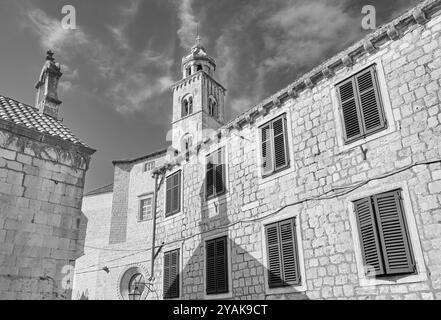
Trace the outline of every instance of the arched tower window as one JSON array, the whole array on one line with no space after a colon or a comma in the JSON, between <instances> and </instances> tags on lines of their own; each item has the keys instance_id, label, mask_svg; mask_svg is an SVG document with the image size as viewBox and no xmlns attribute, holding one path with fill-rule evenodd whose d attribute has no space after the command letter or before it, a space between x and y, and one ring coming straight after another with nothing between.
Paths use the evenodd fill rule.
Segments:
<instances>
[{"instance_id":1,"label":"arched tower window","mask_svg":"<svg viewBox=\"0 0 441 320\"><path fill-rule=\"evenodd\" d=\"M216 99L214 97L210 96L209 99L209 115L213 117L217 118L218 114L218 107Z\"/></svg>"},{"instance_id":2,"label":"arched tower window","mask_svg":"<svg viewBox=\"0 0 441 320\"><path fill-rule=\"evenodd\" d=\"M192 135L187 133L182 137L181 144L181 152L183 152L188 153L191 148L193 144L193 139Z\"/></svg>"},{"instance_id":3,"label":"arched tower window","mask_svg":"<svg viewBox=\"0 0 441 320\"><path fill-rule=\"evenodd\" d=\"M184 117L185 117L193 113L193 100L192 96L186 96L182 101L182 105L181 116Z\"/></svg>"},{"instance_id":4,"label":"arched tower window","mask_svg":"<svg viewBox=\"0 0 441 320\"><path fill-rule=\"evenodd\" d=\"M201 64L197 64L196 67L196 71L202 71L203 69L202 65Z\"/></svg>"}]
</instances>

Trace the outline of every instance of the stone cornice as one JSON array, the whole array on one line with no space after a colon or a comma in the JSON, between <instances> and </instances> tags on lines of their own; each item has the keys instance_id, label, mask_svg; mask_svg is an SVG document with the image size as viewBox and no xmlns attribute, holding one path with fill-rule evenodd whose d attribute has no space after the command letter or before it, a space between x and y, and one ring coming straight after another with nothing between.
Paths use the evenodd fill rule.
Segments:
<instances>
[{"instance_id":1,"label":"stone cornice","mask_svg":"<svg viewBox=\"0 0 441 320\"><path fill-rule=\"evenodd\" d=\"M17 135L25 137L38 142L48 144L52 146L59 147L71 151L75 151L81 154L89 156L93 155L97 150L90 148L80 144L76 144L69 141L58 138L46 133L41 132L25 127L16 124L12 122L0 119L0 130L4 130Z\"/></svg>"},{"instance_id":2,"label":"stone cornice","mask_svg":"<svg viewBox=\"0 0 441 320\"><path fill-rule=\"evenodd\" d=\"M195 78L202 75L206 77L218 85L224 92L224 93L227 91L220 83L207 73L205 71L201 70L195 73L190 76L180 80L172 85L171 88L173 90L177 87L191 81Z\"/></svg>"}]
</instances>

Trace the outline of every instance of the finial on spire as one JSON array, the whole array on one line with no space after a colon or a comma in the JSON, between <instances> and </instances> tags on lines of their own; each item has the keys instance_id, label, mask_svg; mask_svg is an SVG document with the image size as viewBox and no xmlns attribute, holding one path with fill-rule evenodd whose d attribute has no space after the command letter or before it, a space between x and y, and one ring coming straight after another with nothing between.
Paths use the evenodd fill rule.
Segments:
<instances>
[{"instance_id":1,"label":"finial on spire","mask_svg":"<svg viewBox=\"0 0 441 320\"><path fill-rule=\"evenodd\" d=\"M53 56L54 56L54 52L53 52L50 50L48 50L47 53L46 60L50 61L54 61L55 60Z\"/></svg>"}]
</instances>

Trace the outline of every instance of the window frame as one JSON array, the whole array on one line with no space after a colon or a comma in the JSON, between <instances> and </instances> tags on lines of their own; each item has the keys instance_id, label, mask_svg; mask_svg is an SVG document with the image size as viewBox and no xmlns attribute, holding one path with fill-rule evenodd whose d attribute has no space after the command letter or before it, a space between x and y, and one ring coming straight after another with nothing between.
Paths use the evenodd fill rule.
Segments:
<instances>
[{"instance_id":1,"label":"window frame","mask_svg":"<svg viewBox=\"0 0 441 320\"><path fill-rule=\"evenodd\" d=\"M164 205L165 219L169 219L177 215L182 212L183 191L182 174L182 170L177 170L166 177L164 185L165 197ZM178 208L169 212L167 210L167 182L169 178L173 178L175 175L179 175L179 183L178 187L179 193Z\"/></svg>"},{"instance_id":2,"label":"window frame","mask_svg":"<svg viewBox=\"0 0 441 320\"><path fill-rule=\"evenodd\" d=\"M360 188L357 193L346 198L346 209L349 217L353 246L355 254L359 284L367 294L372 286L383 285L396 285L408 283L414 283L423 282L428 279L427 271L423 254L419 233L416 222L408 186L406 181L396 182L386 183L377 187L370 187L368 186ZM364 261L361 246L361 241L358 229L358 223L354 207L353 202L366 197L391 191L398 189L402 189L403 216L406 222L409 238L409 244L412 248L414 258L416 266L416 274L398 277L387 277L375 278L367 277L365 273Z\"/></svg>"},{"instance_id":3,"label":"window frame","mask_svg":"<svg viewBox=\"0 0 441 320\"><path fill-rule=\"evenodd\" d=\"M270 120L258 126L259 144L259 162L261 170L261 174L263 179L268 178L291 168L291 155L289 145L289 133L288 116L287 112L283 112L273 117L271 120ZM285 154L285 158L286 164L282 167L275 169L275 160L274 137L272 128L272 124L281 118L282 118L283 122ZM264 161L263 156L263 148L262 131L264 127L268 126L270 125L269 131L271 134L270 138L271 146L271 152L272 164L273 168L270 173L265 173L263 166Z\"/></svg>"},{"instance_id":4,"label":"window frame","mask_svg":"<svg viewBox=\"0 0 441 320\"><path fill-rule=\"evenodd\" d=\"M223 195L227 193L227 170L226 151L226 147L222 146L210 153L205 156L205 189L204 187L205 193L205 200L208 201L214 199ZM216 169L218 165L213 165L212 173L213 175L213 195L208 195L208 185L207 181L208 173L208 159L213 156L218 154L220 151L222 154L222 158L223 164L221 164L223 167L223 190L217 194L216 189Z\"/></svg>"},{"instance_id":5,"label":"window frame","mask_svg":"<svg viewBox=\"0 0 441 320\"><path fill-rule=\"evenodd\" d=\"M154 160L150 161L149 161L145 163L144 164L144 173L153 171L155 169L156 161Z\"/></svg>"},{"instance_id":6,"label":"window frame","mask_svg":"<svg viewBox=\"0 0 441 320\"><path fill-rule=\"evenodd\" d=\"M296 217L292 217L290 218L281 220L276 222L272 222L264 225L265 233L265 239L264 244L266 248L267 270L266 269L267 277L266 279L268 288L273 289L285 288L290 287L296 287L301 286L303 281L300 269L299 256L299 248L296 229L298 224ZM295 263L296 273L298 278L296 282L289 282L285 280L284 270L285 266L283 258L283 254L280 252L282 244L280 236L280 225L289 221L290 221L292 225L294 251L296 260ZM277 226L278 238L279 255L279 259L281 266L281 271L283 275L281 279L282 284L278 285L271 284L269 280L269 275L270 271L269 264L269 254L268 233L268 229L273 226Z\"/></svg>"},{"instance_id":7,"label":"window frame","mask_svg":"<svg viewBox=\"0 0 441 320\"><path fill-rule=\"evenodd\" d=\"M231 270L229 262L229 258L230 254L228 247L229 238L225 235L210 239L205 240L204 260L205 262L204 268L205 272L205 279L204 292L207 297L223 295L228 294L231 290L230 280L231 276L229 273ZM207 289L208 279L208 269L207 271L208 263L208 253L207 249L209 243L213 242L217 242L220 241L225 241L225 255L226 253L225 262L225 274L226 290L220 290L216 287L216 292L212 292L208 293L208 287Z\"/></svg>"},{"instance_id":8,"label":"window frame","mask_svg":"<svg viewBox=\"0 0 441 320\"><path fill-rule=\"evenodd\" d=\"M337 153L342 153L365 144L369 142L383 137L396 131L395 118L400 121L400 115L395 113L392 107L389 91L388 83L386 78L383 64L380 57L373 55L367 59L364 63L357 64L356 66L343 68L337 71L330 83L331 87L331 98L333 109L334 119L336 126L336 136L338 148ZM384 119L387 123L387 128L383 130L363 138L350 143L345 143L344 136L344 124L342 120L341 106L337 86L338 84L355 75L361 71L375 65L375 70L376 70L378 89L381 96L383 108Z\"/></svg>"},{"instance_id":9,"label":"window frame","mask_svg":"<svg viewBox=\"0 0 441 320\"><path fill-rule=\"evenodd\" d=\"M163 271L162 269L163 275L163 283L162 281L163 287L163 298L164 300L168 300L179 299L181 296L181 289L182 291L181 284L181 248L175 248L164 252L163 257ZM177 252L177 282L177 287L178 292L177 296L166 296L166 292L164 284L165 284L165 259L166 255L175 253Z\"/></svg>"},{"instance_id":10,"label":"window frame","mask_svg":"<svg viewBox=\"0 0 441 320\"><path fill-rule=\"evenodd\" d=\"M335 85L338 94L337 95L339 103L339 111L344 135L343 137L345 145L349 145L360 140L366 139L368 137L384 130L387 130L388 124L385 113L382 95L379 87L378 78L377 65L374 63L358 71ZM358 84L357 77L371 70L373 86L377 103L377 107L379 111L379 115L384 125L368 133L366 127L366 122L364 118L361 102L360 91L356 84ZM354 94L354 100L358 117L360 132L359 136L348 138L346 131L346 125L343 112L343 105L341 100L340 89L343 85L348 83L352 83Z\"/></svg>"},{"instance_id":11,"label":"window frame","mask_svg":"<svg viewBox=\"0 0 441 320\"><path fill-rule=\"evenodd\" d=\"M152 193L150 193L139 197L138 216L138 222L143 222L151 220L152 219L146 218L143 219L143 211L142 213L143 205L143 201L145 201L149 199L151 199L151 205L150 203L151 209L151 214L153 217L153 202L154 194Z\"/></svg>"}]
</instances>

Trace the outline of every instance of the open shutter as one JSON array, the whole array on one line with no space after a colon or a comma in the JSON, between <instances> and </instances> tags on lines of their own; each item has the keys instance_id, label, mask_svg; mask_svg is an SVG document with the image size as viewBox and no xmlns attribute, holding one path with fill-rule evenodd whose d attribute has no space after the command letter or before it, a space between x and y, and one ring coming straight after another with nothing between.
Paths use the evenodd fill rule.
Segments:
<instances>
[{"instance_id":1,"label":"open shutter","mask_svg":"<svg viewBox=\"0 0 441 320\"><path fill-rule=\"evenodd\" d=\"M206 293L208 294L212 294L216 293L216 271L215 258L216 260L215 253L216 249L215 245L215 241L208 241L206 244Z\"/></svg>"},{"instance_id":2,"label":"open shutter","mask_svg":"<svg viewBox=\"0 0 441 320\"><path fill-rule=\"evenodd\" d=\"M225 191L225 173L224 166L225 166L223 154L223 149L219 149L217 153L215 153L215 157L217 157L215 173L215 183L216 195L220 194Z\"/></svg>"},{"instance_id":3,"label":"open shutter","mask_svg":"<svg viewBox=\"0 0 441 320\"><path fill-rule=\"evenodd\" d=\"M272 126L273 130L274 148L274 170L282 169L288 165L287 153L286 134L286 124L285 117L283 116L273 121Z\"/></svg>"},{"instance_id":4,"label":"open shutter","mask_svg":"<svg viewBox=\"0 0 441 320\"><path fill-rule=\"evenodd\" d=\"M298 266L297 244L296 240L295 229L295 219L289 219L291 220L284 221L279 224L280 229L280 233L281 253L282 257L283 279L286 284L295 285L300 284L300 278Z\"/></svg>"},{"instance_id":5,"label":"open shutter","mask_svg":"<svg viewBox=\"0 0 441 320\"><path fill-rule=\"evenodd\" d=\"M166 215L170 214L172 211L172 177L168 177L166 181Z\"/></svg>"},{"instance_id":6,"label":"open shutter","mask_svg":"<svg viewBox=\"0 0 441 320\"><path fill-rule=\"evenodd\" d=\"M413 259L405 224L401 201L401 192L398 190L373 196L377 218L380 238L384 255L385 265L386 271L388 275L411 273L415 271L415 266Z\"/></svg>"},{"instance_id":7,"label":"open shutter","mask_svg":"<svg viewBox=\"0 0 441 320\"><path fill-rule=\"evenodd\" d=\"M271 128L270 124L268 124L261 128L262 157L262 161L263 173L265 175L271 174L273 170L273 161L272 157L273 157L271 132Z\"/></svg>"},{"instance_id":8,"label":"open shutter","mask_svg":"<svg viewBox=\"0 0 441 320\"><path fill-rule=\"evenodd\" d=\"M362 124L360 111L358 107L358 100L356 95L356 91L354 78L351 78L338 86L338 91L343 119L343 125L345 140L347 143L357 139L363 135L362 128Z\"/></svg>"},{"instance_id":9,"label":"open shutter","mask_svg":"<svg viewBox=\"0 0 441 320\"><path fill-rule=\"evenodd\" d=\"M385 122L378 89L377 84L375 71L374 67L372 67L355 76L361 112L363 121L362 120L365 135L375 132L384 128L385 126Z\"/></svg>"},{"instance_id":10,"label":"open shutter","mask_svg":"<svg viewBox=\"0 0 441 320\"><path fill-rule=\"evenodd\" d=\"M228 285L227 250L227 238L225 237L220 239L216 240L216 281L217 293L224 293L228 292Z\"/></svg>"},{"instance_id":11,"label":"open shutter","mask_svg":"<svg viewBox=\"0 0 441 320\"><path fill-rule=\"evenodd\" d=\"M206 198L214 196L214 171L213 156L211 155L207 158L206 179Z\"/></svg>"},{"instance_id":12,"label":"open shutter","mask_svg":"<svg viewBox=\"0 0 441 320\"><path fill-rule=\"evenodd\" d=\"M364 265L367 267L367 271L375 270L375 275L384 275L385 272L381 254L380 244L375 222L375 217L370 197L356 201L354 204L355 212L357 217L361 244L364 261Z\"/></svg>"},{"instance_id":13,"label":"open shutter","mask_svg":"<svg viewBox=\"0 0 441 320\"><path fill-rule=\"evenodd\" d=\"M268 284L270 288L283 286L282 273L282 269L280 249L278 224L273 224L266 227L267 250L268 262Z\"/></svg>"}]
</instances>

